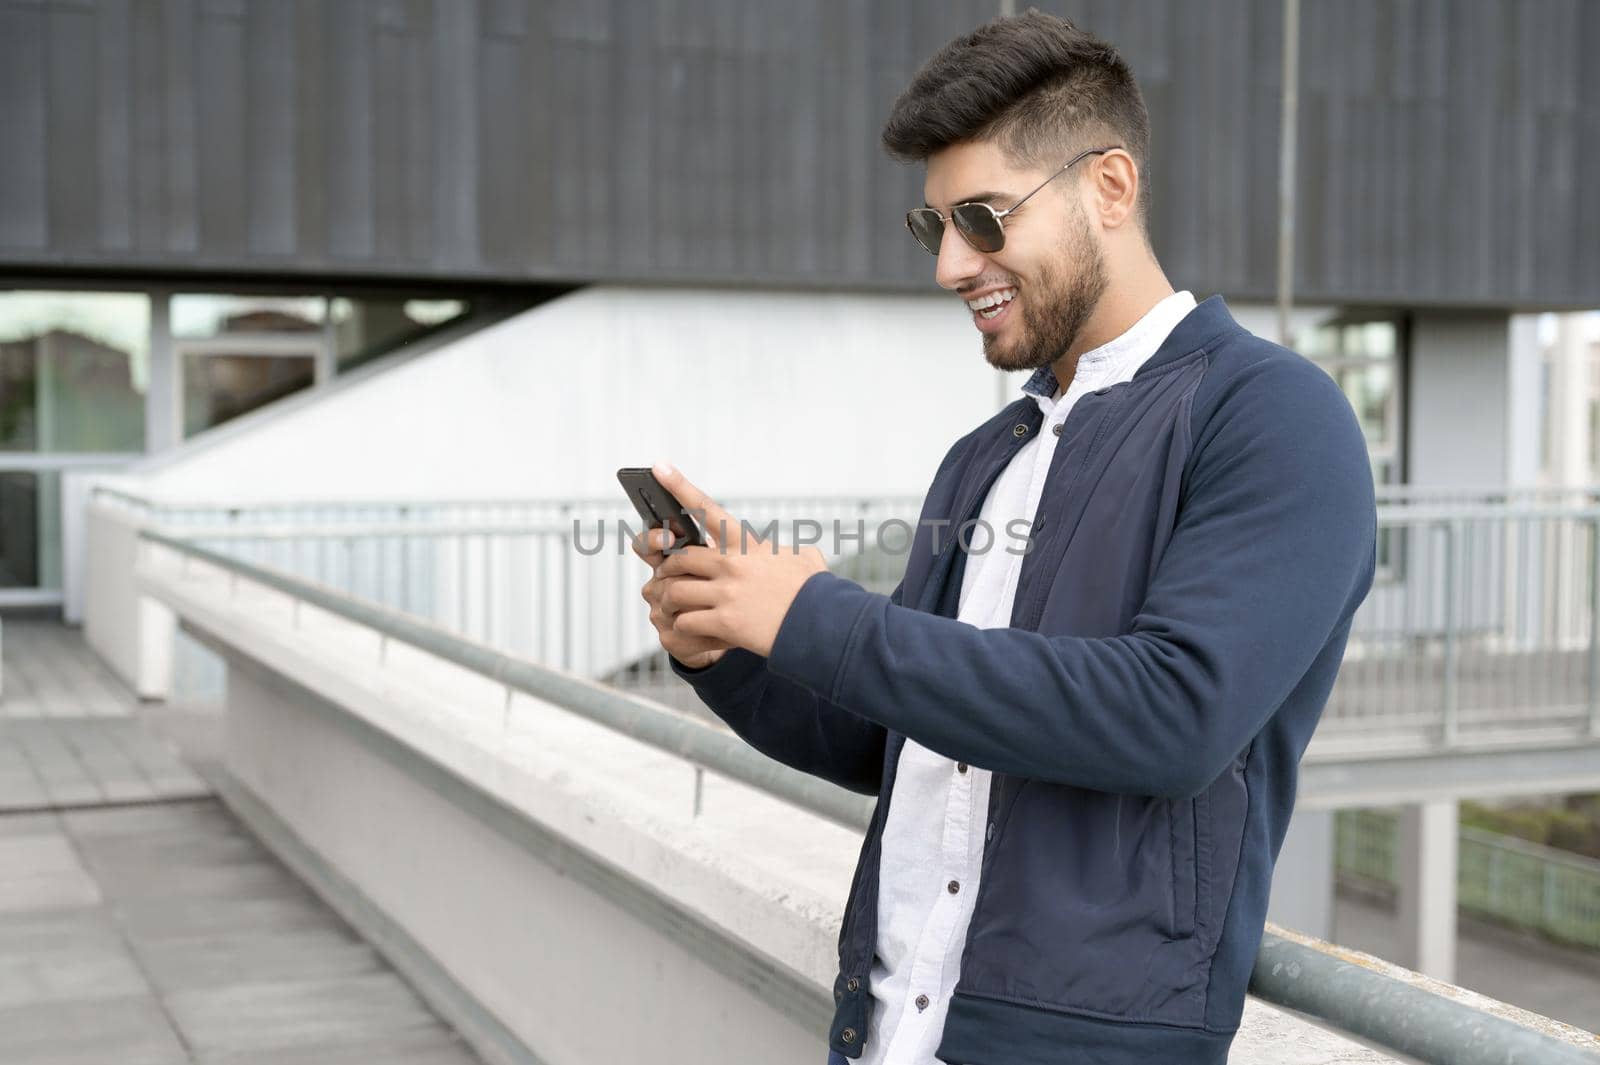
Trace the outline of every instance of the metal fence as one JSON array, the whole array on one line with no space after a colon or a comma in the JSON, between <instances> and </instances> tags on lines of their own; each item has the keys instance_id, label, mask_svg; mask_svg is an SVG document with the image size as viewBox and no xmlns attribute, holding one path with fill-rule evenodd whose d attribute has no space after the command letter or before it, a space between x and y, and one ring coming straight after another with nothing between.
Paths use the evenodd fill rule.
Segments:
<instances>
[{"instance_id":1,"label":"metal fence","mask_svg":"<svg viewBox=\"0 0 1600 1065\"><path fill-rule=\"evenodd\" d=\"M1462 910L1516 928L1537 932L1555 941L1600 950L1600 861L1466 826L1460 829L1458 867L1458 904ZM1388 890L1397 887L1398 814L1389 810L1367 809L1342 811L1336 817L1336 868L1341 877Z\"/></svg>"}]
</instances>

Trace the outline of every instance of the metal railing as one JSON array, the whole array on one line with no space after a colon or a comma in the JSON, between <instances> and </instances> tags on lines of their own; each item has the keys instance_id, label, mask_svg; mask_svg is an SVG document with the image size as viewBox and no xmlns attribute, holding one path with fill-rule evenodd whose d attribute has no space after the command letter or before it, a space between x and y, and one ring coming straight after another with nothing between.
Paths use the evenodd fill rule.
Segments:
<instances>
[{"instance_id":1,"label":"metal railing","mask_svg":"<svg viewBox=\"0 0 1600 1065\"><path fill-rule=\"evenodd\" d=\"M1441 748L1529 739L1600 739L1600 583L1595 565L1600 537L1600 507L1412 505L1379 508L1379 529L1390 543L1397 570L1389 581L1377 583L1356 615L1342 670L1319 727L1319 739L1373 738L1391 744L1407 733L1418 745Z\"/></svg>"},{"instance_id":2,"label":"metal railing","mask_svg":"<svg viewBox=\"0 0 1600 1065\"><path fill-rule=\"evenodd\" d=\"M638 592L649 574L627 545L627 538L645 527L625 499L313 502L226 506L152 502L104 487L97 497L138 514L140 522L171 532L181 532L198 544L408 614L502 652L637 690L698 713L699 705L668 667ZM920 499L913 497L813 497L739 497L724 504L759 534L777 524L781 546L797 535L815 539L835 570L876 591L891 592L905 563L903 551L877 549L899 547L919 515Z\"/></svg>"},{"instance_id":3,"label":"metal railing","mask_svg":"<svg viewBox=\"0 0 1600 1065\"><path fill-rule=\"evenodd\" d=\"M523 693L530 695L686 760L700 772L709 771L750 785L838 823L861 830L868 826L874 801L849 793L774 762L733 737L643 701L574 676L505 655L392 609L198 545L186 539L146 528L140 534L143 540L229 574L231 582L246 579L288 596L296 606L303 602L379 633L382 641L398 640ZM1594 1057L1538 1031L1480 1011L1269 929L1265 932L1249 988L1258 997L1317 1017L1340 1029L1435 1065L1484 1065L1530 1061L1561 1065L1594 1065ZM701 788L694 789L697 813Z\"/></svg>"},{"instance_id":4,"label":"metal railing","mask_svg":"<svg viewBox=\"0 0 1600 1065\"><path fill-rule=\"evenodd\" d=\"M1557 942L1600 950L1600 861L1464 825L1459 832L1457 895L1460 909L1504 925L1539 933ZM1343 810L1336 817L1336 870L1340 875L1388 890L1397 887L1398 814L1381 809Z\"/></svg>"},{"instance_id":5,"label":"metal railing","mask_svg":"<svg viewBox=\"0 0 1600 1065\"><path fill-rule=\"evenodd\" d=\"M1445 750L1464 746L1600 740L1600 580L1595 579L1600 507L1440 503L1425 489L1406 489L1409 502L1381 506L1377 521L1391 570L1357 611L1344 663L1318 728L1318 749ZM316 502L226 506L150 502L105 488L98 495L169 531L183 531L204 545L405 612L500 651L650 694L654 698L697 711L692 694L668 669L638 594L647 575L618 533L642 527L624 499ZM905 565L902 530L917 520L919 498L816 497L730 498L728 508L756 528L810 518L824 531L822 547L835 571L881 593L892 591ZM864 538L828 548L834 522ZM1530 500L1545 490L1500 492Z\"/></svg>"},{"instance_id":6,"label":"metal railing","mask_svg":"<svg viewBox=\"0 0 1600 1065\"><path fill-rule=\"evenodd\" d=\"M1546 505L1589 506L1600 504L1600 485L1510 487L1503 485L1491 485L1456 487L1414 484L1378 485L1374 490L1378 505L1479 506L1484 505Z\"/></svg>"}]
</instances>

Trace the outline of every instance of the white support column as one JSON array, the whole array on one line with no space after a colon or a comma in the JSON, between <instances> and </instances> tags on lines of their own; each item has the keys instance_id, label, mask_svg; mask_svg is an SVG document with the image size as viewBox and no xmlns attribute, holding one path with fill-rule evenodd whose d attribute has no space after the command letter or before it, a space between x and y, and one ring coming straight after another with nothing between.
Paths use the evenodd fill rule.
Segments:
<instances>
[{"instance_id":1,"label":"white support column","mask_svg":"<svg viewBox=\"0 0 1600 1065\"><path fill-rule=\"evenodd\" d=\"M1454 983L1457 933L1458 804L1453 800L1423 802L1402 808L1397 845L1400 935L1398 963L1440 980Z\"/></svg>"},{"instance_id":2,"label":"white support column","mask_svg":"<svg viewBox=\"0 0 1600 1065\"><path fill-rule=\"evenodd\" d=\"M150 291L150 328L149 369L145 407L145 449L148 454L160 453L174 447L183 441L182 408L180 400L181 374L173 344L170 314L171 293L164 290Z\"/></svg>"},{"instance_id":3,"label":"white support column","mask_svg":"<svg viewBox=\"0 0 1600 1065\"><path fill-rule=\"evenodd\" d=\"M1513 396L1510 316L1503 313L1438 311L1415 313L1410 341L1406 439L1408 481L1431 487L1487 487L1505 484L1512 472L1508 437Z\"/></svg>"},{"instance_id":4,"label":"white support column","mask_svg":"<svg viewBox=\"0 0 1600 1065\"><path fill-rule=\"evenodd\" d=\"M1297 808L1294 812L1275 866L1268 915L1269 921L1327 941L1333 938L1333 911L1335 864L1335 811Z\"/></svg>"}]
</instances>

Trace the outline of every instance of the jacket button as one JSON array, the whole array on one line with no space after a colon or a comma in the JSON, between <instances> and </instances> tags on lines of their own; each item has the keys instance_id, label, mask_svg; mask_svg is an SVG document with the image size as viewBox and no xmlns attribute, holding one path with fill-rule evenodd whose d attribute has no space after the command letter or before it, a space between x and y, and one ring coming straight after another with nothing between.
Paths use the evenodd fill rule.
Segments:
<instances>
[{"instance_id":1,"label":"jacket button","mask_svg":"<svg viewBox=\"0 0 1600 1065\"><path fill-rule=\"evenodd\" d=\"M960 773L966 773L969 767L968 767L967 763L959 762L956 766L957 771Z\"/></svg>"},{"instance_id":2,"label":"jacket button","mask_svg":"<svg viewBox=\"0 0 1600 1065\"><path fill-rule=\"evenodd\" d=\"M1013 429L1013 435L1020 438L1028 432L1028 426L1024 423L1017 423Z\"/></svg>"},{"instance_id":3,"label":"jacket button","mask_svg":"<svg viewBox=\"0 0 1600 1065\"><path fill-rule=\"evenodd\" d=\"M926 1009L929 1004L928 996L924 994L916 997L915 1003L919 1011Z\"/></svg>"},{"instance_id":4,"label":"jacket button","mask_svg":"<svg viewBox=\"0 0 1600 1065\"><path fill-rule=\"evenodd\" d=\"M1052 432L1054 436L1059 437L1062 435L1063 427L1064 423L1057 422L1052 428Z\"/></svg>"},{"instance_id":5,"label":"jacket button","mask_svg":"<svg viewBox=\"0 0 1600 1065\"><path fill-rule=\"evenodd\" d=\"M958 880L951 880L947 885L947 890L951 895L958 893L960 886Z\"/></svg>"},{"instance_id":6,"label":"jacket button","mask_svg":"<svg viewBox=\"0 0 1600 1065\"><path fill-rule=\"evenodd\" d=\"M835 1001L838 1002L842 1001L842 992L836 991L835 990L834 995Z\"/></svg>"},{"instance_id":7,"label":"jacket button","mask_svg":"<svg viewBox=\"0 0 1600 1065\"><path fill-rule=\"evenodd\" d=\"M986 841L992 840L994 833L994 822L989 822L986 831Z\"/></svg>"},{"instance_id":8,"label":"jacket button","mask_svg":"<svg viewBox=\"0 0 1600 1065\"><path fill-rule=\"evenodd\" d=\"M850 992L854 993L858 990L860 985L858 979L851 977L846 984L846 989Z\"/></svg>"},{"instance_id":9,"label":"jacket button","mask_svg":"<svg viewBox=\"0 0 1600 1065\"><path fill-rule=\"evenodd\" d=\"M853 1043L856 1037L856 1033L854 1029L850 1027L845 1027L840 1034L841 1040L847 1044Z\"/></svg>"}]
</instances>

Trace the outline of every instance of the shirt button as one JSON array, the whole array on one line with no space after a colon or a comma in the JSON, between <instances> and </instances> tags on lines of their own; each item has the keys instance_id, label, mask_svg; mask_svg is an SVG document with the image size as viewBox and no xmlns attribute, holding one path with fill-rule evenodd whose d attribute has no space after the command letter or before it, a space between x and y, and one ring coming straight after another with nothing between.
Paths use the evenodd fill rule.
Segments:
<instances>
[{"instance_id":1,"label":"shirt button","mask_svg":"<svg viewBox=\"0 0 1600 1065\"><path fill-rule=\"evenodd\" d=\"M1057 422L1052 428L1052 434L1058 437L1062 435L1063 427L1063 423Z\"/></svg>"},{"instance_id":2,"label":"shirt button","mask_svg":"<svg viewBox=\"0 0 1600 1065\"><path fill-rule=\"evenodd\" d=\"M929 1004L929 999L925 994L917 996L915 1003L919 1011L925 1010Z\"/></svg>"},{"instance_id":3,"label":"shirt button","mask_svg":"<svg viewBox=\"0 0 1600 1065\"><path fill-rule=\"evenodd\" d=\"M849 992L856 992L859 988L859 980L856 978L851 978L847 981L846 988Z\"/></svg>"},{"instance_id":4,"label":"shirt button","mask_svg":"<svg viewBox=\"0 0 1600 1065\"><path fill-rule=\"evenodd\" d=\"M956 766L957 771L960 773L966 773L968 769L968 765L963 762L959 762Z\"/></svg>"},{"instance_id":5,"label":"shirt button","mask_svg":"<svg viewBox=\"0 0 1600 1065\"><path fill-rule=\"evenodd\" d=\"M959 882L955 880L951 880L947 885L947 890L951 895L958 893L960 887Z\"/></svg>"},{"instance_id":6,"label":"shirt button","mask_svg":"<svg viewBox=\"0 0 1600 1065\"><path fill-rule=\"evenodd\" d=\"M856 1037L856 1033L854 1029L850 1027L845 1027L840 1034L842 1041L847 1044L853 1043Z\"/></svg>"},{"instance_id":7,"label":"shirt button","mask_svg":"<svg viewBox=\"0 0 1600 1065\"><path fill-rule=\"evenodd\" d=\"M1017 423L1013 429L1013 435L1020 438L1028 433L1028 426L1024 423Z\"/></svg>"}]
</instances>

